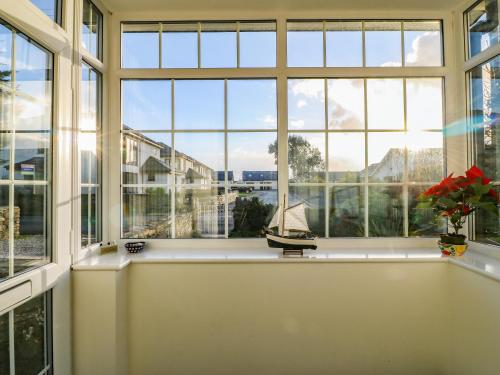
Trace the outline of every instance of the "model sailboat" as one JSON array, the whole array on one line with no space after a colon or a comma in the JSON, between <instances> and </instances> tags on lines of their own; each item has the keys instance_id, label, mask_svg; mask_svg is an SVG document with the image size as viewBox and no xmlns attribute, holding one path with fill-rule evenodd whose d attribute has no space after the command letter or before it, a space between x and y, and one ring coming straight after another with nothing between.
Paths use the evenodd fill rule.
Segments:
<instances>
[{"instance_id":1,"label":"model sailboat","mask_svg":"<svg viewBox=\"0 0 500 375\"><path fill-rule=\"evenodd\" d=\"M317 248L316 237L312 236L306 219L304 203L302 203L286 208L286 196L283 200L283 205L279 205L277 210L268 226L269 229L266 235L269 247L278 248L283 248L283 254L303 254L303 249L311 249L315 250Z\"/></svg>"}]
</instances>

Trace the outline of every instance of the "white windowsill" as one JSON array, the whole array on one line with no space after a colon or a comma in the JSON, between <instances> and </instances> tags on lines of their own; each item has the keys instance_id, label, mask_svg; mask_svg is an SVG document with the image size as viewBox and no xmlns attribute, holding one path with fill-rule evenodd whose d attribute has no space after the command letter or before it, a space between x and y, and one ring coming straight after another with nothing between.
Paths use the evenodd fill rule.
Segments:
<instances>
[{"instance_id":1,"label":"white windowsill","mask_svg":"<svg viewBox=\"0 0 500 375\"><path fill-rule=\"evenodd\" d=\"M306 250L303 257L283 257L281 249L242 247L227 249L199 248L195 249L191 248L147 249L137 254L130 254L121 248L117 253L90 256L73 265L72 270L77 271L119 271L132 264L191 263L297 263L400 263L447 262L481 274L500 282L500 259L485 254L475 249L471 249L463 257L443 257L435 245L434 247L429 247L392 249L384 248L347 248L323 249L315 251Z\"/></svg>"}]
</instances>

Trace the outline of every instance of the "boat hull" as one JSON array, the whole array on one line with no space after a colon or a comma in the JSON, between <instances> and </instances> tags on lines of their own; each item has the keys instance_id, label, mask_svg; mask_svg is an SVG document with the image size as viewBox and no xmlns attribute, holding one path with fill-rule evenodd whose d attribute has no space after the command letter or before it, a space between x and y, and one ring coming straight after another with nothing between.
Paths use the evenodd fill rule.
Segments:
<instances>
[{"instance_id":1,"label":"boat hull","mask_svg":"<svg viewBox=\"0 0 500 375\"><path fill-rule=\"evenodd\" d=\"M285 237L269 234L266 235L266 236L269 247L274 248L281 248L285 250L297 250L310 249L315 250L317 249L316 238L297 238Z\"/></svg>"}]
</instances>

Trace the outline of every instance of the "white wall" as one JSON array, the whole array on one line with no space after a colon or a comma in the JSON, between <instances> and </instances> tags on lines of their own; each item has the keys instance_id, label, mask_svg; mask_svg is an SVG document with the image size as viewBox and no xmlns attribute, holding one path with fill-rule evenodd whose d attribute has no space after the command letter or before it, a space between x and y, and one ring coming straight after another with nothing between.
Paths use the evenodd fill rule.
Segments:
<instances>
[{"instance_id":1,"label":"white wall","mask_svg":"<svg viewBox=\"0 0 500 375\"><path fill-rule=\"evenodd\" d=\"M497 281L459 267L450 265L449 282L449 289L451 298L450 311L452 326L449 348L450 352L450 374L457 375L468 375L472 374L485 375L495 375L500 374L500 283Z\"/></svg>"},{"instance_id":2,"label":"white wall","mask_svg":"<svg viewBox=\"0 0 500 375\"><path fill-rule=\"evenodd\" d=\"M106 364L106 350L111 350L110 359L116 354L108 339L101 345L95 340L100 336L128 335L128 358L129 374L357 374L446 374L448 329L447 263L430 263L367 263L201 264L131 264L128 269L127 315L118 314L118 320L127 319L126 332L115 328L120 324L110 321L108 314L115 314L104 306L109 303L116 307L116 301L104 291L114 286L102 276L115 271L74 271L75 351L75 374L111 374ZM121 347L116 359L127 364L127 349Z\"/></svg>"}]
</instances>

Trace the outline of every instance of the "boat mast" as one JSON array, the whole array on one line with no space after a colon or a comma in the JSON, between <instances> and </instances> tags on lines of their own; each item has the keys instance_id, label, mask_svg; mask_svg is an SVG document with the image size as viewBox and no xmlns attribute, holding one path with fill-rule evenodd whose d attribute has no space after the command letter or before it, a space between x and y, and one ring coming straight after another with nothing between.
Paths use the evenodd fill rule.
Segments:
<instances>
[{"instance_id":1,"label":"boat mast","mask_svg":"<svg viewBox=\"0 0 500 375\"><path fill-rule=\"evenodd\" d=\"M285 221L286 203L286 194L284 194L283 197L282 221L281 236L284 236L285 226Z\"/></svg>"}]
</instances>

